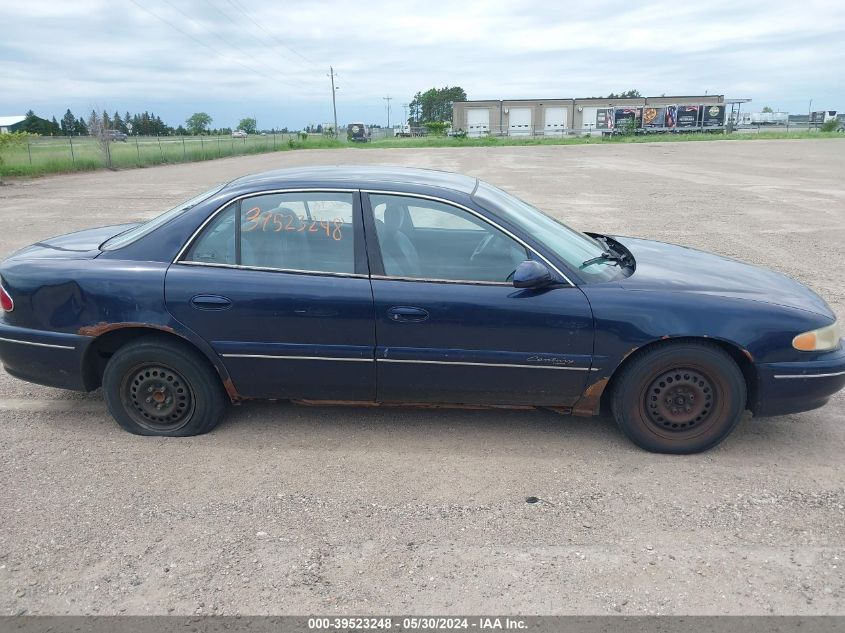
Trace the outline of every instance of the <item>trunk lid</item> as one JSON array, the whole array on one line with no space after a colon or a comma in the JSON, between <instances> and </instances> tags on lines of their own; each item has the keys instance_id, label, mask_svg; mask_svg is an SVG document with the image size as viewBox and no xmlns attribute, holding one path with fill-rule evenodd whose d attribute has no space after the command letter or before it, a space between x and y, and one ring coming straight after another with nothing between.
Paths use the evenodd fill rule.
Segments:
<instances>
[{"instance_id":1,"label":"trunk lid","mask_svg":"<svg viewBox=\"0 0 845 633\"><path fill-rule=\"evenodd\" d=\"M93 258L100 254L100 245L108 239L138 224L136 223L129 223L84 230L51 238L37 242L18 251L9 258L17 260L34 259L88 259Z\"/></svg>"}]
</instances>

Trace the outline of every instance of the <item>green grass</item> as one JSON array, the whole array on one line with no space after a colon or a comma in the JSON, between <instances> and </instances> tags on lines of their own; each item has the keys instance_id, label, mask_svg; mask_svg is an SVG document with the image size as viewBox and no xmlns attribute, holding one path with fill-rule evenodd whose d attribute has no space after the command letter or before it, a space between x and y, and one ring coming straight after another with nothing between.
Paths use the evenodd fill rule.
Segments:
<instances>
[{"instance_id":1,"label":"green grass","mask_svg":"<svg viewBox=\"0 0 845 633\"><path fill-rule=\"evenodd\" d=\"M29 143L8 148L3 152L0 167L0 176L35 176L53 173L84 171L105 168L132 168L215 159L224 157L308 148L321 148L344 147L344 142L320 136L310 137L304 141L293 135L267 135L236 139L229 136L199 137L149 137L131 138L126 142L112 142L109 146L111 163L95 139L85 137L65 138L37 137L30 139Z\"/></svg>"},{"instance_id":2,"label":"green grass","mask_svg":"<svg viewBox=\"0 0 845 633\"><path fill-rule=\"evenodd\" d=\"M387 138L374 140L369 143L353 145L362 148L413 147L466 147L564 145L609 144L671 142L767 140L772 139L802 139L843 138L843 134L802 131L790 132L780 131L736 132L729 135L717 133L652 134L646 135L602 137L597 136L529 137L497 137L493 136L469 138L437 137L397 138Z\"/></svg>"},{"instance_id":3,"label":"green grass","mask_svg":"<svg viewBox=\"0 0 845 633\"><path fill-rule=\"evenodd\" d=\"M110 143L111 165L95 139L79 136L71 140L67 138L35 137L26 144L5 149L0 157L0 176L37 176L45 174L113 168L132 168L206 160L232 156L299 149L325 149L347 147L365 150L371 148L418 148L565 145L709 141L735 141L769 139L812 139L843 138L841 133L812 131L761 131L752 133L738 132L728 135L717 133L701 133L606 137L597 136L531 137L487 137L465 138L443 137L385 138L366 143L354 143L311 134L304 140L295 135L251 136L245 139L234 139L228 136L210 137L132 137L126 142Z\"/></svg>"}]
</instances>

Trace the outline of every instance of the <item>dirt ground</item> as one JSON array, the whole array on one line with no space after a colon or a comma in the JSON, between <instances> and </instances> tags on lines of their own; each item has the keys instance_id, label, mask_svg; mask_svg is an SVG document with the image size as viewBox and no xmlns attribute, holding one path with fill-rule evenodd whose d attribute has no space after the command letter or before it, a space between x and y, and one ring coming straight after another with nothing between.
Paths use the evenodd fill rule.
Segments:
<instances>
[{"instance_id":1,"label":"dirt ground","mask_svg":"<svg viewBox=\"0 0 845 633\"><path fill-rule=\"evenodd\" d=\"M530 614L845 614L845 392L816 412L744 422L724 444L703 455L679 457L648 454L627 443L610 419L565 418L548 412L315 408L269 403L239 405L216 431L203 437L174 440L136 437L121 431L108 415L100 394L78 394L22 383L2 373L0 383L0 614L86 614L524 613ZM731 142L481 148L299 151L138 170L48 177L0 187L0 255L56 233L151 216L215 183L256 171L303 164L373 163L430 167L469 173L510 190L575 227L665 240L719 252L788 273L818 291L842 317L845 313L845 140ZM527 505L529 495L546 501Z\"/></svg>"}]
</instances>

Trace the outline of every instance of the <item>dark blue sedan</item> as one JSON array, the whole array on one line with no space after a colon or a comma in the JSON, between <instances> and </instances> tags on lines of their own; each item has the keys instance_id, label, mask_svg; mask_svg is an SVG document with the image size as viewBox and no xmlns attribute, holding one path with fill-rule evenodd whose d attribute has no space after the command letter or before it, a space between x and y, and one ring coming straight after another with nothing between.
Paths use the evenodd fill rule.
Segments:
<instances>
[{"instance_id":1,"label":"dark blue sedan","mask_svg":"<svg viewBox=\"0 0 845 633\"><path fill-rule=\"evenodd\" d=\"M220 421L228 402L265 398L344 403L442 404L543 407L589 417L608 409L630 440L651 451L690 453L712 448L732 431L746 409L761 417L818 408L845 385L845 352L836 318L824 301L803 285L774 272L715 255L665 243L574 231L519 199L474 178L434 171L393 168L338 167L286 170L245 177L208 191L148 222L89 230L38 242L2 262L0 357L10 375L59 388L89 391L101 386L110 412L124 429L142 435L185 436L208 432Z\"/></svg>"}]
</instances>

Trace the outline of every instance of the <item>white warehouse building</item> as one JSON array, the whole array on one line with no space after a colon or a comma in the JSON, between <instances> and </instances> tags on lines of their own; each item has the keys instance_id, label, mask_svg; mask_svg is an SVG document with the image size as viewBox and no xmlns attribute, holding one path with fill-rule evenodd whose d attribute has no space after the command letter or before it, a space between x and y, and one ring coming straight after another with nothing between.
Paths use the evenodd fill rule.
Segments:
<instances>
[{"instance_id":1,"label":"white warehouse building","mask_svg":"<svg viewBox=\"0 0 845 633\"><path fill-rule=\"evenodd\" d=\"M457 102L453 104L452 129L465 131L469 136L493 135L498 136L558 136L574 133L609 133L631 118L638 128L654 131L692 131L696 129L724 128L726 117L726 107L730 105L732 116L738 112L738 107L749 99L726 100L723 95L701 95L697 96L668 96L612 99L604 98L487 100Z\"/></svg>"}]
</instances>

